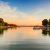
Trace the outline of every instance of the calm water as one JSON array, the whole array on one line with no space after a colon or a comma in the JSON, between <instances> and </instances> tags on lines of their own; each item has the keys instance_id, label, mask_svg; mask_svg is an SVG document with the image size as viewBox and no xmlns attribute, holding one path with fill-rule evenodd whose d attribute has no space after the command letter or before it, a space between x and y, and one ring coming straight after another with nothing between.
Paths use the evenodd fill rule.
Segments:
<instances>
[{"instance_id":1,"label":"calm water","mask_svg":"<svg viewBox=\"0 0 50 50\"><path fill-rule=\"evenodd\" d=\"M31 27L20 27L22 28L18 27L20 28L14 28L10 29L12 28L6 29L0 29L0 50L50 50L50 32L47 32L41 29L34 29Z\"/></svg>"}]
</instances>

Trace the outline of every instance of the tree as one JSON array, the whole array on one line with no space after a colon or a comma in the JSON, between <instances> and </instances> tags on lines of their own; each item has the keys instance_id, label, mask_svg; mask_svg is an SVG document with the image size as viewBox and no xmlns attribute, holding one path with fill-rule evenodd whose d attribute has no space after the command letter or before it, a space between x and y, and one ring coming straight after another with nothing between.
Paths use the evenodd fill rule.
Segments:
<instances>
[{"instance_id":1,"label":"tree","mask_svg":"<svg viewBox=\"0 0 50 50\"><path fill-rule=\"evenodd\" d=\"M49 25L50 27L50 18L48 23Z\"/></svg>"},{"instance_id":2,"label":"tree","mask_svg":"<svg viewBox=\"0 0 50 50\"><path fill-rule=\"evenodd\" d=\"M4 22L4 21L1 17L0 19L0 23Z\"/></svg>"},{"instance_id":3,"label":"tree","mask_svg":"<svg viewBox=\"0 0 50 50\"><path fill-rule=\"evenodd\" d=\"M44 26L47 26L48 24L48 20L46 19L45 18L42 22L43 27Z\"/></svg>"},{"instance_id":4,"label":"tree","mask_svg":"<svg viewBox=\"0 0 50 50\"><path fill-rule=\"evenodd\" d=\"M8 23L6 22L4 22L4 26L8 26Z\"/></svg>"},{"instance_id":5,"label":"tree","mask_svg":"<svg viewBox=\"0 0 50 50\"><path fill-rule=\"evenodd\" d=\"M4 26L4 21L1 17L0 20L0 26Z\"/></svg>"}]
</instances>

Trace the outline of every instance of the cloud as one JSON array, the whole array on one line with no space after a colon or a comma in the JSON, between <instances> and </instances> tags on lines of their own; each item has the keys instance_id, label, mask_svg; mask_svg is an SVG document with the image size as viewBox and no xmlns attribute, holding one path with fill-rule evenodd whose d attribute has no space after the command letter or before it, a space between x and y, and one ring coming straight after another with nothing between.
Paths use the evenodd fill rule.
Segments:
<instances>
[{"instance_id":1,"label":"cloud","mask_svg":"<svg viewBox=\"0 0 50 50\"><path fill-rule=\"evenodd\" d=\"M42 9L40 10L39 10L34 13L35 15L38 14L43 13L45 11Z\"/></svg>"},{"instance_id":2,"label":"cloud","mask_svg":"<svg viewBox=\"0 0 50 50\"><path fill-rule=\"evenodd\" d=\"M36 17L32 18L32 16L28 14L18 10L18 7L11 7L8 2L4 2L0 1L0 17L4 19L5 21L9 23L13 23L23 25L23 24L26 25L31 25L34 24L32 23L37 24L38 17ZM36 14L43 12L41 11L37 13Z\"/></svg>"},{"instance_id":3,"label":"cloud","mask_svg":"<svg viewBox=\"0 0 50 50\"><path fill-rule=\"evenodd\" d=\"M0 2L0 17L4 18L6 20L12 20L10 21L15 20L22 20L24 18L25 14L17 9L17 7L13 7L9 6L7 2L6 3L4 2Z\"/></svg>"}]
</instances>

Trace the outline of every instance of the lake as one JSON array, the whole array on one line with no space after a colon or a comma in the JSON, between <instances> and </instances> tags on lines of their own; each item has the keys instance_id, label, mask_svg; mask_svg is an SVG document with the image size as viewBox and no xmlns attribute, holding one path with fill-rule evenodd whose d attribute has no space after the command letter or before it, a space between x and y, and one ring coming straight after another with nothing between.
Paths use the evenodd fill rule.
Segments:
<instances>
[{"instance_id":1,"label":"lake","mask_svg":"<svg viewBox=\"0 0 50 50\"><path fill-rule=\"evenodd\" d=\"M50 50L50 32L47 32L41 29L33 29L33 27L19 27L15 28L12 28L0 29L0 50Z\"/></svg>"}]
</instances>

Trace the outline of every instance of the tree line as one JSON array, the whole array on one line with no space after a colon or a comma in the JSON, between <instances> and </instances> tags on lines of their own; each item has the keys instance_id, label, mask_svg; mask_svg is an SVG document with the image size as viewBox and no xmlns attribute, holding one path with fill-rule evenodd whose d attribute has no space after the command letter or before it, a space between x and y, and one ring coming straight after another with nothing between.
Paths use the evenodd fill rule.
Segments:
<instances>
[{"instance_id":1,"label":"tree line","mask_svg":"<svg viewBox=\"0 0 50 50\"><path fill-rule=\"evenodd\" d=\"M10 24L6 22L4 22L4 21L1 17L0 20L0 26L15 26L16 27L18 25L14 24Z\"/></svg>"},{"instance_id":2,"label":"tree line","mask_svg":"<svg viewBox=\"0 0 50 50\"><path fill-rule=\"evenodd\" d=\"M42 21L42 25L47 27L48 25L50 28L50 18L49 20L45 19Z\"/></svg>"}]
</instances>

